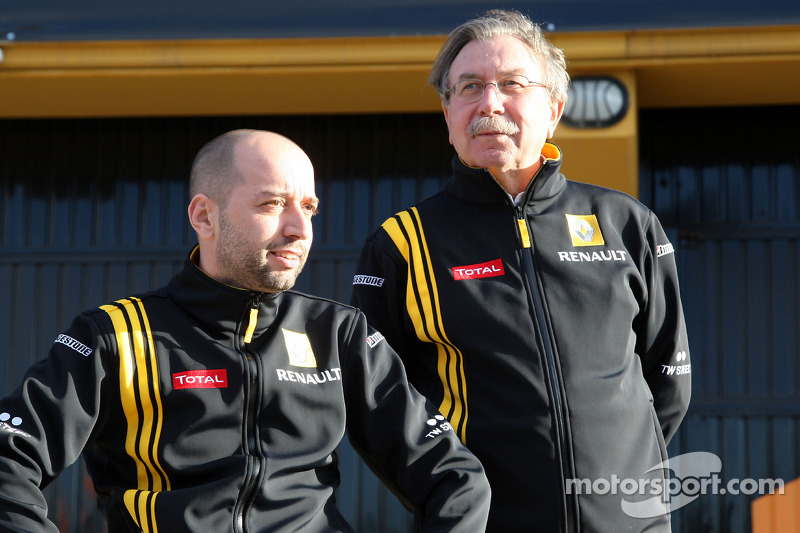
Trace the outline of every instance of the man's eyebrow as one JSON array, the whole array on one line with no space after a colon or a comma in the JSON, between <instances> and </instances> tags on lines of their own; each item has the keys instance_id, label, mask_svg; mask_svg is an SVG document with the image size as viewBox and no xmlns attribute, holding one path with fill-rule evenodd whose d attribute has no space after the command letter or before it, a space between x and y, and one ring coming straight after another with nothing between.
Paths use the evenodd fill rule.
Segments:
<instances>
[{"instance_id":1,"label":"man's eyebrow","mask_svg":"<svg viewBox=\"0 0 800 533\"><path fill-rule=\"evenodd\" d=\"M502 70L497 72L496 76L499 78L506 76L513 75L525 75L525 69L521 68L516 68L514 69L508 69ZM482 81L483 77L477 73L473 72L466 72L459 75L458 80L473 79L478 79Z\"/></svg>"},{"instance_id":2,"label":"man's eyebrow","mask_svg":"<svg viewBox=\"0 0 800 533\"><path fill-rule=\"evenodd\" d=\"M288 196L288 193L284 191L272 190L258 190L253 193L253 197L259 199L264 198L277 197L284 198Z\"/></svg>"},{"instance_id":3,"label":"man's eyebrow","mask_svg":"<svg viewBox=\"0 0 800 533\"><path fill-rule=\"evenodd\" d=\"M289 192L284 190L270 190L268 189L255 192L254 197L259 199L262 198L269 198L273 197L282 198L287 198L293 195ZM314 195L309 195L311 196L304 197L304 200L310 201L316 205L318 205L320 201L319 198Z\"/></svg>"},{"instance_id":4,"label":"man's eyebrow","mask_svg":"<svg viewBox=\"0 0 800 533\"><path fill-rule=\"evenodd\" d=\"M262 189L254 192L254 196L263 197L278 197L285 198L290 196L291 194L288 190L274 189Z\"/></svg>"}]
</instances>

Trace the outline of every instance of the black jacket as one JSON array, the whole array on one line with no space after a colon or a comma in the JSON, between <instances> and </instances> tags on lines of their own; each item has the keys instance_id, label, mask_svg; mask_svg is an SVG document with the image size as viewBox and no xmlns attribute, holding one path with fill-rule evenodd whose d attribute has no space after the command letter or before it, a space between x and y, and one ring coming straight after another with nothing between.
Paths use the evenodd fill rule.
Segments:
<instances>
[{"instance_id":1,"label":"black jacket","mask_svg":"<svg viewBox=\"0 0 800 533\"><path fill-rule=\"evenodd\" d=\"M517 206L486 170L470 168L454 157L453 174L443 192L387 220L365 243L354 281L353 301L403 358L410 381L447 415L462 440L482 460L493 489L490 531L640 531L649 526L668 529L668 515L633 518L644 513L633 502L650 500L654 484L665 482L663 469L647 472L666 459L666 445L685 414L690 396L690 362L673 249L653 212L626 194L565 179L560 172L560 151L550 143L544 147L547 160ZM603 480L645 480L638 487L647 493L627 495L631 484L604 492ZM593 494L576 495L589 481L597 483Z\"/></svg>"},{"instance_id":2,"label":"black jacket","mask_svg":"<svg viewBox=\"0 0 800 533\"><path fill-rule=\"evenodd\" d=\"M400 360L357 310L334 302L290 291L277 294L252 293L215 282L188 260L182 272L164 289L112 303L78 316L68 330L58 337L47 358L30 369L17 391L0 401L0 476L0 530L50 531L41 489L82 453L112 531L183 532L351 531L335 507L334 494L339 483L336 449L347 430L353 446L411 510L419 514L424 531L482 531L489 506L489 488L480 463L463 447L442 416L408 384Z\"/></svg>"}]
</instances>

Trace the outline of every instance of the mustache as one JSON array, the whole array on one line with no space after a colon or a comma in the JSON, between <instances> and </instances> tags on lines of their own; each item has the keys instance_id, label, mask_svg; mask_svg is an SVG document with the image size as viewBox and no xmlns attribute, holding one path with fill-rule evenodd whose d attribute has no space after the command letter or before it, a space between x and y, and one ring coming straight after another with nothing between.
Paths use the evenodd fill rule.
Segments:
<instances>
[{"instance_id":1,"label":"mustache","mask_svg":"<svg viewBox=\"0 0 800 533\"><path fill-rule=\"evenodd\" d=\"M509 135L513 135L519 133L520 129L516 122L503 116L493 115L478 118L472 121L467 128L468 135L478 135L489 132L498 133Z\"/></svg>"}]
</instances>

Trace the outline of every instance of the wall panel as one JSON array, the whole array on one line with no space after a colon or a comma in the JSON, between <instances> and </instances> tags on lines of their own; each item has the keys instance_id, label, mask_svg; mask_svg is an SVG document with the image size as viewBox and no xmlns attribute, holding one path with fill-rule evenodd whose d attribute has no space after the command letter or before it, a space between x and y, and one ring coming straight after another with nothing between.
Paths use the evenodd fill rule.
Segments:
<instances>
[{"instance_id":1,"label":"wall panel","mask_svg":"<svg viewBox=\"0 0 800 533\"><path fill-rule=\"evenodd\" d=\"M800 335L800 283L797 276L800 263L800 158L799 107L764 107L756 108L645 111L641 112L641 199L655 210L664 225L678 235L677 257L692 352L693 399L687 418L670 447L672 455L700 451L712 452L722 458L722 480L782 479L787 483L800 476ZM673 514L677 532L703 531L733 533L750 531L750 505L756 496L725 494L705 495Z\"/></svg>"}]
</instances>

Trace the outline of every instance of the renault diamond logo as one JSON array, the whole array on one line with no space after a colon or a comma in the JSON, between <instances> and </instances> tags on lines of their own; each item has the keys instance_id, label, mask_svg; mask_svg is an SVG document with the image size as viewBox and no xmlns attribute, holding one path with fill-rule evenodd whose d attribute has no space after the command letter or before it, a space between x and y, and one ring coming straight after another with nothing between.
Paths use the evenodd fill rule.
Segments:
<instances>
[{"instance_id":1,"label":"renault diamond logo","mask_svg":"<svg viewBox=\"0 0 800 533\"><path fill-rule=\"evenodd\" d=\"M565 214L573 246L577 247L586 246L597 246L605 244L597 219L595 215L577 215Z\"/></svg>"},{"instance_id":2,"label":"renault diamond logo","mask_svg":"<svg viewBox=\"0 0 800 533\"><path fill-rule=\"evenodd\" d=\"M282 328L286 347L288 352L290 365L297 367L311 368L315 368L317 364L315 357L308 338L305 334L290 331Z\"/></svg>"},{"instance_id":3,"label":"renault diamond logo","mask_svg":"<svg viewBox=\"0 0 800 533\"><path fill-rule=\"evenodd\" d=\"M573 232L584 242L591 242L594 232L594 230L589 224L586 220L582 219L573 227Z\"/></svg>"}]
</instances>

